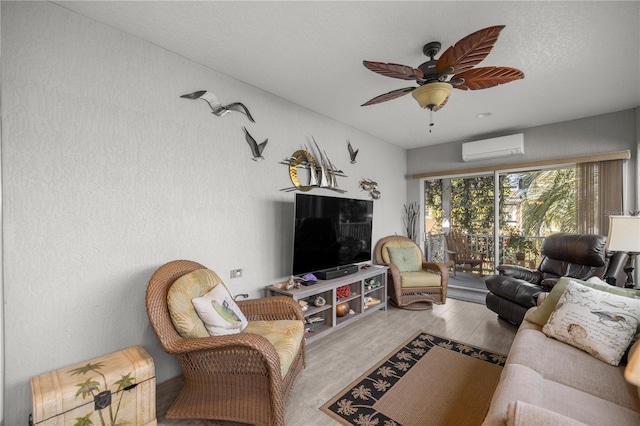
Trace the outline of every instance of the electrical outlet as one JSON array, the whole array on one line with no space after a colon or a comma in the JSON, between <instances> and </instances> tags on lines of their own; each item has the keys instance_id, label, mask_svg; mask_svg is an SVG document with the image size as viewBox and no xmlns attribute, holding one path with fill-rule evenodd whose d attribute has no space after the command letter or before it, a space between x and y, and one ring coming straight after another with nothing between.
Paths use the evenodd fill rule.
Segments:
<instances>
[{"instance_id":1,"label":"electrical outlet","mask_svg":"<svg viewBox=\"0 0 640 426\"><path fill-rule=\"evenodd\" d=\"M230 275L231 278L238 278L242 277L242 269L233 269L235 270L231 270Z\"/></svg>"}]
</instances>

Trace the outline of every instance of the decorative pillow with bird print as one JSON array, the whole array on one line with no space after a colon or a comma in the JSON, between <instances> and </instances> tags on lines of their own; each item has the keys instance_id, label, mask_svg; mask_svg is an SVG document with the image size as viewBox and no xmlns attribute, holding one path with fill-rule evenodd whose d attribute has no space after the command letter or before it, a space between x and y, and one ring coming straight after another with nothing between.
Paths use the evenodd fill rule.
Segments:
<instances>
[{"instance_id":1,"label":"decorative pillow with bird print","mask_svg":"<svg viewBox=\"0 0 640 426\"><path fill-rule=\"evenodd\" d=\"M203 296L192 299L192 302L198 315L203 322L210 336L215 336L226 335L239 333L247 327L248 321L241 311L224 285L218 285Z\"/></svg>"},{"instance_id":2,"label":"decorative pillow with bird print","mask_svg":"<svg viewBox=\"0 0 640 426\"><path fill-rule=\"evenodd\" d=\"M547 322L549 318L560 298L566 289L566 285L570 282L576 282L582 285L593 288L597 290L632 298L640 298L640 290L629 289L612 286L608 284L600 284L592 278L587 281L578 280L574 278L566 277L561 277L553 288L550 293L545 293L546 297L539 306L535 309L528 311L525 316L525 320L543 327Z\"/></svg>"},{"instance_id":3,"label":"decorative pillow with bird print","mask_svg":"<svg viewBox=\"0 0 640 426\"><path fill-rule=\"evenodd\" d=\"M546 335L580 349L609 364L617 366L636 333L640 322L640 299L635 299L601 291L571 281L567 285L565 290L549 319L542 330Z\"/></svg>"}]
</instances>

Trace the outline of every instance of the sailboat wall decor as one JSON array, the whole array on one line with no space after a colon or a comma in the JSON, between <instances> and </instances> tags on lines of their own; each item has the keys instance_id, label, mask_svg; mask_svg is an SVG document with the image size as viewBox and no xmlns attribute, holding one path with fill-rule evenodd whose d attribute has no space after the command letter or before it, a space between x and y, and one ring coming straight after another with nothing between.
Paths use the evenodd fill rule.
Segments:
<instances>
[{"instance_id":1,"label":"sailboat wall decor","mask_svg":"<svg viewBox=\"0 0 640 426\"><path fill-rule=\"evenodd\" d=\"M312 138L316 151L314 154L305 144L304 148L296 151L289 157L279 163L289 166L289 175L294 186L282 189L282 191L293 191L297 190L307 192L315 188L322 188L345 194L346 191L338 188L337 177L346 177L342 171L337 169L324 151L321 151L313 136ZM309 176L307 184L302 183L298 174L300 169L305 170L309 170Z\"/></svg>"}]
</instances>

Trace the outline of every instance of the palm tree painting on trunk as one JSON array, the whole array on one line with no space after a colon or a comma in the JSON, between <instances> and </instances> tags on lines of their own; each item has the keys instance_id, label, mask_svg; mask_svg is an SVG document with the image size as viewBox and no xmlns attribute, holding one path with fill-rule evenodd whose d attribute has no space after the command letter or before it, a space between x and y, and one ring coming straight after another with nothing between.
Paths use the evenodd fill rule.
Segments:
<instances>
[{"instance_id":1,"label":"palm tree painting on trunk","mask_svg":"<svg viewBox=\"0 0 640 426\"><path fill-rule=\"evenodd\" d=\"M94 372L101 376L104 390L100 389L101 383L90 376L86 381L76 384L79 388L76 394L76 398L81 395L83 400L89 396L93 401L100 393L111 393L106 376L100 371L105 365L102 361L95 363L88 363L84 366L68 371L73 375L86 375L87 373ZM114 413L113 404L108 404L108 406L97 410L102 426L113 426L117 424L116 422L122 399L124 395L124 391L135 385L135 378L131 376L131 371L128 374L121 376L120 380L113 383L117 386L115 393L119 393L118 402ZM74 426L86 426L94 424L91 418L93 411L82 417L77 417ZM104 418L106 413L109 418ZM107 413L103 412L107 409Z\"/></svg>"}]
</instances>

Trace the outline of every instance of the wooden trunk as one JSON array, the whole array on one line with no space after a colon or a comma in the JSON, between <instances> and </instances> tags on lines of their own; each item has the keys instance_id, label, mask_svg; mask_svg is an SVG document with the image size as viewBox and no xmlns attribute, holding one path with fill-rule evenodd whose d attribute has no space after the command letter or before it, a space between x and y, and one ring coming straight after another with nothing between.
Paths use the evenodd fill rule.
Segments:
<instances>
[{"instance_id":1,"label":"wooden trunk","mask_svg":"<svg viewBox=\"0 0 640 426\"><path fill-rule=\"evenodd\" d=\"M153 359L141 346L135 346L85 362L63 368L31 378L32 402L32 425L67 425L77 426L92 425L156 425L156 383Z\"/></svg>"}]
</instances>

